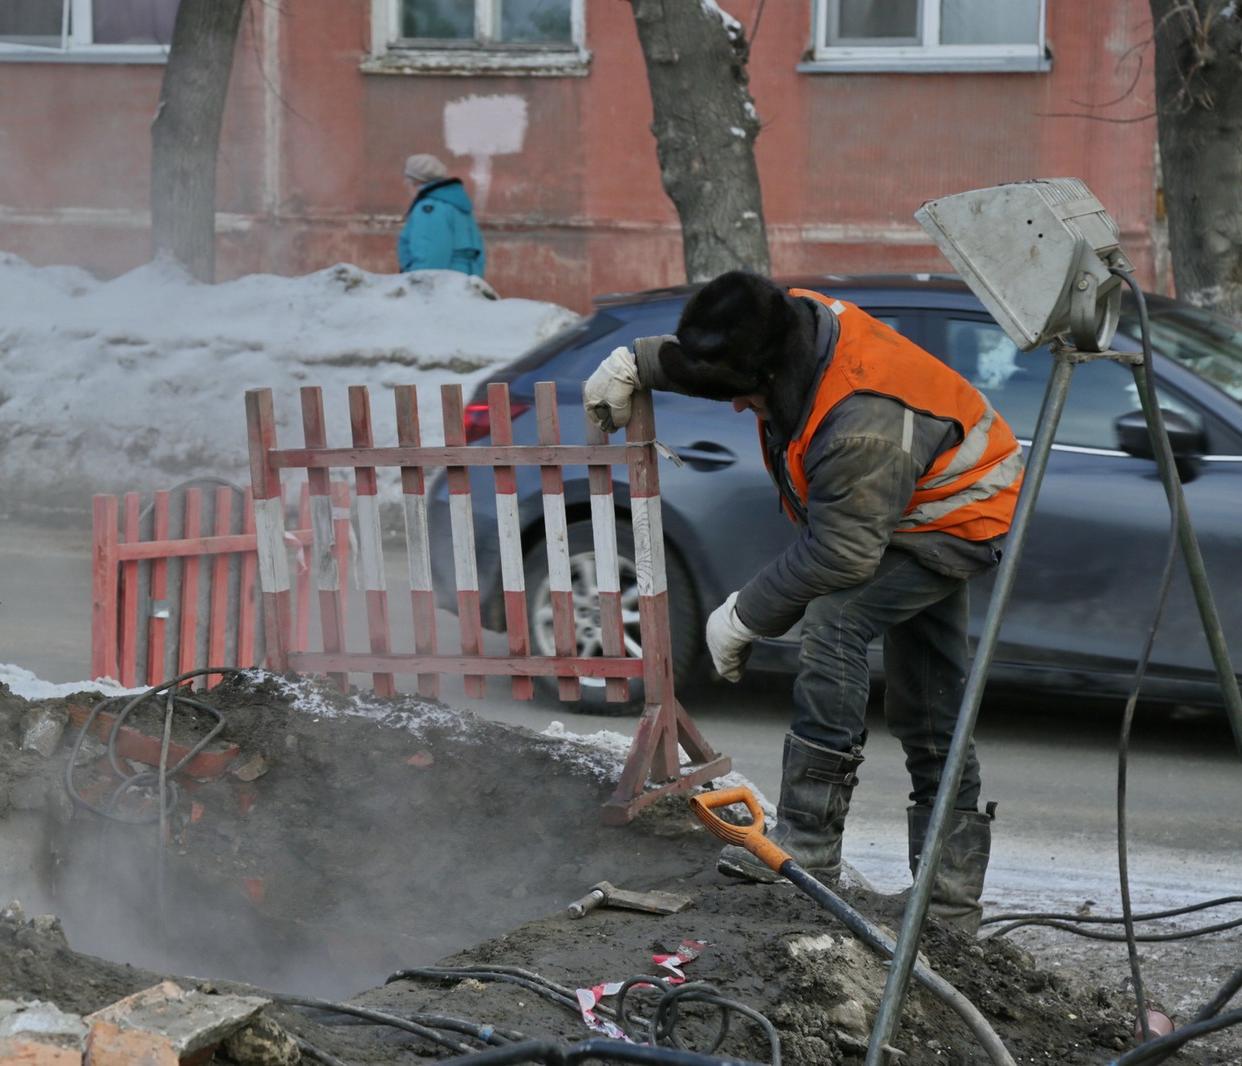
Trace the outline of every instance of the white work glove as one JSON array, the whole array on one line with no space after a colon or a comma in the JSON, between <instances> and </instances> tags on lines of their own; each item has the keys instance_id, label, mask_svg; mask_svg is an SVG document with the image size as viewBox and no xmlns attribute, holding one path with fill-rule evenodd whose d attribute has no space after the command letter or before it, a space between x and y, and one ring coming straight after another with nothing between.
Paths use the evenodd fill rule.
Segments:
<instances>
[{"instance_id":1,"label":"white work glove","mask_svg":"<svg viewBox=\"0 0 1242 1066\"><path fill-rule=\"evenodd\" d=\"M583 401L588 418L606 432L610 433L626 425L631 418L632 393L641 388L635 355L625 347L616 347L601 363L584 384Z\"/></svg>"},{"instance_id":2,"label":"white work glove","mask_svg":"<svg viewBox=\"0 0 1242 1066\"><path fill-rule=\"evenodd\" d=\"M757 635L739 620L735 607L738 594L735 590L709 617L706 626L706 641L715 669L725 679L732 682L739 681L751 649L751 644Z\"/></svg>"}]
</instances>

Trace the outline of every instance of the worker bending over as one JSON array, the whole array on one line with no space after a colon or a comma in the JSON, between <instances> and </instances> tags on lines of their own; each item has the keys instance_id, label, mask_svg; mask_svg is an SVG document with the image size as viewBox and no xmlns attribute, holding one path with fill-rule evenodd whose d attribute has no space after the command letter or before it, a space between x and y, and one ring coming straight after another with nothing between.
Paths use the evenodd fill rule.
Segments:
<instances>
[{"instance_id":1,"label":"worker bending over","mask_svg":"<svg viewBox=\"0 0 1242 1066\"><path fill-rule=\"evenodd\" d=\"M583 392L588 415L610 432L628 422L633 391L659 388L724 402L756 413L765 460L789 518L799 526L798 538L709 616L705 639L716 669L729 681L739 680L754 638L780 636L801 619L801 648L790 729L785 738L778 821L770 837L818 879L834 884L840 875L842 832L863 751L869 687L868 644L883 635L886 722L903 746L912 783L908 819L910 867L916 869L962 699L969 664L967 580L997 564L1022 481L1022 456L1015 436L983 395L949 367L853 304L809 291L783 288L758 275L729 271L705 285L684 307L675 336L636 339L633 350L615 348L588 380ZM932 891L931 913L975 931L990 848L992 810L979 813L980 774L972 742L948 826L941 866ZM779 877L740 846L721 851L720 871L757 882Z\"/></svg>"}]
</instances>

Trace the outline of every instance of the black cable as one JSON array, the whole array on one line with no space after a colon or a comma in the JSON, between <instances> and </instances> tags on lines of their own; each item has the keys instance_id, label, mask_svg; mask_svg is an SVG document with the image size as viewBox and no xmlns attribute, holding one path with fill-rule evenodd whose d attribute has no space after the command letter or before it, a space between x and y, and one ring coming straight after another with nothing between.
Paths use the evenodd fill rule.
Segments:
<instances>
[{"instance_id":1,"label":"black cable","mask_svg":"<svg viewBox=\"0 0 1242 1066\"><path fill-rule=\"evenodd\" d=\"M993 915L985 918L980 922L981 926L1016 920L1035 919L1057 919L1071 922L1105 924L1114 924L1123 922L1124 918L1120 916L1081 915L1077 914L1048 912L1015 912ZM1229 904L1242 902L1242 895L1231 895L1175 908L1133 915L1133 921L1149 921L1172 917Z\"/></svg>"},{"instance_id":2,"label":"black cable","mask_svg":"<svg viewBox=\"0 0 1242 1066\"><path fill-rule=\"evenodd\" d=\"M441 1066L508 1066L519 1063L539 1062L554 1066L569 1066L586 1061L616 1061L651 1066L760 1066L747 1060L715 1057L672 1048L641 1045L603 1038L590 1038L586 1040L568 1044L553 1041L533 1040L500 1048L490 1048L470 1055L441 1061Z\"/></svg>"},{"instance_id":3,"label":"black cable","mask_svg":"<svg viewBox=\"0 0 1242 1066\"><path fill-rule=\"evenodd\" d=\"M693 982L675 988L662 998L657 1008L657 1014L652 1026L652 1031L666 1037L674 1046L683 1047L675 1032L678 1006L683 1000L687 1002L699 1002L720 1007L723 1024L727 1025L730 1011L743 1015L756 1024L768 1039L771 1066L781 1066L781 1056L779 1035L771 1021L763 1014L745 1004L720 996L712 986L702 982Z\"/></svg>"},{"instance_id":4,"label":"black cable","mask_svg":"<svg viewBox=\"0 0 1242 1066\"><path fill-rule=\"evenodd\" d=\"M1242 967L1239 967L1226 981L1214 996L1196 1015L1194 1021L1203 1021L1217 1014L1242 987Z\"/></svg>"},{"instance_id":5,"label":"black cable","mask_svg":"<svg viewBox=\"0 0 1242 1066\"><path fill-rule=\"evenodd\" d=\"M411 1021L433 1028L462 1033L488 1044L499 1045L527 1040L528 1036L518 1031L446 1015L411 1012L387 1012ZM339 1025L343 1024L362 1026L388 1024L384 1022L351 1014L344 1014L333 1007L308 1007L304 1009L327 1017L316 1017L311 1020L327 1025Z\"/></svg>"},{"instance_id":6,"label":"black cable","mask_svg":"<svg viewBox=\"0 0 1242 1066\"><path fill-rule=\"evenodd\" d=\"M713 986L705 982L688 982L676 986L659 978L638 976L628 979L617 993L617 1011L627 1035L633 1040L648 1039L652 1045L673 1047L690 1051L677 1032L680 1005L684 1002L696 1002L716 1007L721 1015L717 1031L709 1047L699 1050L700 1054L715 1054L728 1037L732 1012L750 1018L763 1032L769 1042L771 1066L781 1066L780 1039L775 1027L767 1017L745 1004L726 998ZM637 1022L646 1032L637 1031L636 1020L624 1011L625 996L632 990L640 990L654 988L661 992L651 1019Z\"/></svg>"},{"instance_id":7,"label":"black cable","mask_svg":"<svg viewBox=\"0 0 1242 1066\"><path fill-rule=\"evenodd\" d=\"M344 1061L317 1047L299 1036L294 1035L293 1039L303 1056L328 1066L350 1066Z\"/></svg>"},{"instance_id":8,"label":"black cable","mask_svg":"<svg viewBox=\"0 0 1242 1066\"><path fill-rule=\"evenodd\" d=\"M1185 1044L1203 1035L1242 1023L1242 1008L1210 1019L1193 1022L1168 1034L1146 1042L1114 1060L1109 1066L1145 1066L1163 1061Z\"/></svg>"},{"instance_id":9,"label":"black cable","mask_svg":"<svg viewBox=\"0 0 1242 1066\"><path fill-rule=\"evenodd\" d=\"M385 985L400 980L423 979L446 981L458 981L470 979L516 984L580 1015L580 1008L574 992L534 973L514 967L493 966L485 968L463 967L442 967L412 968L399 971L388 978ZM615 1011L602 1005L595 1008L596 1012L610 1018L616 1018Z\"/></svg>"},{"instance_id":10,"label":"black cable","mask_svg":"<svg viewBox=\"0 0 1242 1066\"><path fill-rule=\"evenodd\" d=\"M1242 918L1227 922L1186 931L1159 934L1155 933L1105 933L1077 927L1053 918L1038 916L1014 922L995 931L991 936L1003 936L1015 929L1026 926L1045 926L1074 934L1089 939L1117 942L1125 942L1131 939L1137 942L1170 942L1188 939L1237 928L1242 926Z\"/></svg>"},{"instance_id":11,"label":"black cable","mask_svg":"<svg viewBox=\"0 0 1242 1066\"><path fill-rule=\"evenodd\" d=\"M624 982L618 992L615 1009L598 1003L593 1009L596 1013L617 1021L632 1039L639 1039L636 1027L645 1027L652 1043L666 1050L669 1043L679 1050L685 1050L675 1031L678 1018L678 1004L683 1001L705 1003L720 1009L722 1017L720 1029L709 1054L720 1046L728 1032L730 1010L752 1019L764 1032L772 1050L772 1066L780 1066L779 1036L774 1026L765 1016L744 1004L724 998L713 986L697 981L677 987L656 976L634 976ZM417 979L451 981L470 979L517 984L580 1015L581 1009L573 990L532 971L504 965L492 965L485 967L428 967L404 969L391 975L385 983ZM657 989L661 994L651 1020L642 1019L624 1014L626 993L645 986ZM528 1061L520 1059L507 1059L503 1061Z\"/></svg>"},{"instance_id":12,"label":"black cable","mask_svg":"<svg viewBox=\"0 0 1242 1066\"><path fill-rule=\"evenodd\" d=\"M1153 1042L1137 947L1138 942L1161 942L1188 939L1242 926L1242 919L1177 932L1141 934L1135 932L1135 922L1177 915L1240 900L1233 896L1145 915L1133 914L1128 869L1128 841L1126 807L1129 742L1138 698L1170 588L1181 530L1181 481L1164 425L1156 383L1148 313L1144 293L1131 272L1111 266L1110 272L1128 286L1138 308L1142 349L1142 402L1151 428L1152 446L1171 482L1168 545L1153 612L1124 709L1118 749L1117 804L1119 885L1122 905L1121 918L1037 913L992 916L981 925L1010 921L991 935L1001 936L1026 925L1043 925L1095 940L1125 941L1135 993L1136 1005L1145 1049L1166 1042L1168 1037ZM1202 1011L1200 1017L1205 1020L1232 996L1242 982L1242 972L1237 973ZM1124 924L1124 934L1097 932L1078 927L1082 924L1118 923ZM1121 1061L1150 1061L1126 1056ZM1169 1043L1171 1049L1181 1043Z\"/></svg>"},{"instance_id":13,"label":"black cable","mask_svg":"<svg viewBox=\"0 0 1242 1066\"><path fill-rule=\"evenodd\" d=\"M438 1045L461 1054L471 1054L474 1049L458 1040L448 1037L432 1028L390 1013L346 1003L338 1003L321 999L269 992L263 992L265 996L273 1001L295 1006L304 1006L356 1016L410 1032Z\"/></svg>"},{"instance_id":14,"label":"black cable","mask_svg":"<svg viewBox=\"0 0 1242 1066\"><path fill-rule=\"evenodd\" d=\"M167 490L170 496L175 493L202 484L210 484L231 489L239 497L244 498L246 490L241 486L234 482L225 478L213 475L201 475L178 483ZM140 511L138 520L140 524L154 510L154 498Z\"/></svg>"},{"instance_id":15,"label":"black cable","mask_svg":"<svg viewBox=\"0 0 1242 1066\"><path fill-rule=\"evenodd\" d=\"M1129 745L1135 709L1171 584L1177 554L1180 525L1180 508L1170 499L1170 524L1166 554L1151 620L1136 667L1133 683L1125 705L1118 747L1117 794L1117 843L1120 893L1125 930L1125 940L1134 989L1137 1011L1143 1039L1150 1042L1152 1036L1134 926L1128 867L1128 841L1126 807ZM1139 311L1145 389L1149 421L1154 436L1164 435L1156 387L1148 316L1144 294L1131 272L1112 267L1109 272L1122 279L1132 291ZM1170 475L1176 483L1178 477L1175 465L1170 468ZM1160 441L1152 440L1153 451L1162 446Z\"/></svg>"},{"instance_id":16,"label":"black cable","mask_svg":"<svg viewBox=\"0 0 1242 1066\"><path fill-rule=\"evenodd\" d=\"M675 1000L671 998L682 989L693 987L710 989L711 993L718 996L717 990L700 982L692 982L678 987L658 977L637 976L626 979L616 994L616 1010L623 1029L630 1038L640 1042L647 1038L653 1045L665 1044L687 1050L675 1031L677 1016ZM659 993L659 1000L652 1017L644 1019L627 1013L625 1009L626 996L632 991L645 991L654 990ZM711 1043L702 1053L714 1054L728 1036L730 1022L728 1009L718 1003L720 1010L720 1020L716 1034ZM671 1003L673 1008L670 1016L666 1006Z\"/></svg>"},{"instance_id":17,"label":"black cable","mask_svg":"<svg viewBox=\"0 0 1242 1066\"><path fill-rule=\"evenodd\" d=\"M240 675L245 671L228 667L207 667L183 673L133 697L122 696L106 697L94 706L76 735L66 766L64 783L67 793L75 804L106 818L127 824L151 824L160 820L162 811L175 806L178 792L171 778L185 768L225 727L225 718L216 708L174 690L188 680L207 674ZM172 767L168 767L164 755L157 769L129 773L122 767L116 746L123 722L140 704L165 692L175 705L204 711L216 719L214 727L204 736ZM107 752L110 764L120 780L105 806L100 806L85 799L78 791L74 782L74 771L81 747L100 713L111 704L122 704L114 720L107 741ZM144 815L131 815L116 808L123 794L136 789L158 787L162 779L166 784L159 808Z\"/></svg>"}]
</instances>

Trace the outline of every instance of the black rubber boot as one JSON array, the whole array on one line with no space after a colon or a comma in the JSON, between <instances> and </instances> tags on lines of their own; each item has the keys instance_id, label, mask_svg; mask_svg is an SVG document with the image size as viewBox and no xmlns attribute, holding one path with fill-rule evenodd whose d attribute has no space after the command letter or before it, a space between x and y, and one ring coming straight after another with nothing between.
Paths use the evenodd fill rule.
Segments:
<instances>
[{"instance_id":1,"label":"black rubber boot","mask_svg":"<svg viewBox=\"0 0 1242 1066\"><path fill-rule=\"evenodd\" d=\"M988 803L986 813L954 809L950 814L939 867L933 883L929 908L930 913L972 935L977 934L982 914L980 902L990 855L991 824L995 816L996 803ZM916 805L908 808L909 863L912 874L916 873L931 818L932 806Z\"/></svg>"},{"instance_id":2,"label":"black rubber boot","mask_svg":"<svg viewBox=\"0 0 1242 1066\"><path fill-rule=\"evenodd\" d=\"M829 885L835 884L840 877L842 830L857 776L855 772L863 760L860 745L845 754L809 742L787 732L784 745L781 789L777 825L765 834L815 878ZM727 875L765 883L772 883L783 879L742 847L730 844L721 851L717 869Z\"/></svg>"}]
</instances>

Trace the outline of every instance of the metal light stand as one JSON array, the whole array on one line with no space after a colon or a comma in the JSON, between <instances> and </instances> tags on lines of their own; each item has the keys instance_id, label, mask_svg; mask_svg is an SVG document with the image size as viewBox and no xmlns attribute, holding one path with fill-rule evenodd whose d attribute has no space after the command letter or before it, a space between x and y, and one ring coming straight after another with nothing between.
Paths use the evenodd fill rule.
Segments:
<instances>
[{"instance_id":1,"label":"metal light stand","mask_svg":"<svg viewBox=\"0 0 1242 1066\"><path fill-rule=\"evenodd\" d=\"M968 680L916 874L865 1059L865 1066L884 1066L902 1010L930 900L933 879L941 858L945 826L959 787L984 688L1029 523L1067 396L1073 369L1079 364L1107 358L1132 367L1161 479L1170 507L1177 513L1179 541L1225 702L1236 745L1242 752L1242 699L1208 581L1200 548L1192 528L1174 458L1158 405L1150 404L1142 353L1083 352L1065 345L1053 345L1054 366L1045 393L1027 463L1025 478Z\"/></svg>"}]
</instances>

